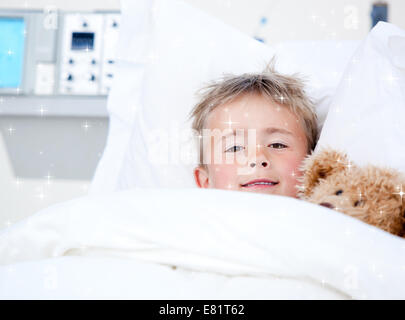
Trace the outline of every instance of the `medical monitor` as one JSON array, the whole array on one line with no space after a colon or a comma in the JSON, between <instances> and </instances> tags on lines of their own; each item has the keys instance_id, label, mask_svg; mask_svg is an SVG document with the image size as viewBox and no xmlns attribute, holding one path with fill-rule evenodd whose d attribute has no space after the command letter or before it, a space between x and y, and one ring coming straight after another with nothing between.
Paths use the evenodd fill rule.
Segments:
<instances>
[{"instance_id":1,"label":"medical monitor","mask_svg":"<svg viewBox=\"0 0 405 320\"><path fill-rule=\"evenodd\" d=\"M26 35L25 25L25 21L23 17L16 17L0 16L0 92L11 92L21 88L22 84L24 61L25 33Z\"/></svg>"}]
</instances>

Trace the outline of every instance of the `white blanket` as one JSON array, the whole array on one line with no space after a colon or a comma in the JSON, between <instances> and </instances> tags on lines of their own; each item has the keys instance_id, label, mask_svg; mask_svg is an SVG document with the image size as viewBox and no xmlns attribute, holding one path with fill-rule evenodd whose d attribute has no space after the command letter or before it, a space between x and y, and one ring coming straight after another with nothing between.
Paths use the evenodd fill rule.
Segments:
<instances>
[{"instance_id":1,"label":"white blanket","mask_svg":"<svg viewBox=\"0 0 405 320\"><path fill-rule=\"evenodd\" d=\"M0 292L0 298L46 298L51 296L65 298L188 298L256 298L314 298L405 299L405 241L338 212L293 198L219 190L185 189L164 190L154 189L138 189L102 196L86 197L51 207L5 230L0 233ZM54 281L58 284L49 286Z\"/></svg>"}]
</instances>

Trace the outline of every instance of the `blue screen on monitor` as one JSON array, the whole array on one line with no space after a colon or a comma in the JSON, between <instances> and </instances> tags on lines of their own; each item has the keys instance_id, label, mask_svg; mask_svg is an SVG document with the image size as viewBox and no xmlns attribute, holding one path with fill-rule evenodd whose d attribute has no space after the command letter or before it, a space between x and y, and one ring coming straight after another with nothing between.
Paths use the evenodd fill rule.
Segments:
<instances>
[{"instance_id":1,"label":"blue screen on monitor","mask_svg":"<svg viewBox=\"0 0 405 320\"><path fill-rule=\"evenodd\" d=\"M25 26L24 18L18 18L0 17L0 88L17 88L21 87L23 66L24 54Z\"/></svg>"}]
</instances>

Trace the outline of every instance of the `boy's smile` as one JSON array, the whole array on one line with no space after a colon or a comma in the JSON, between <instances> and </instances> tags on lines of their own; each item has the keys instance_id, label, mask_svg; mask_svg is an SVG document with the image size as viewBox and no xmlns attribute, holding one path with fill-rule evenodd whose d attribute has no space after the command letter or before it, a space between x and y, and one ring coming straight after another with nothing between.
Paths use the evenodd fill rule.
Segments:
<instances>
[{"instance_id":1,"label":"boy's smile","mask_svg":"<svg viewBox=\"0 0 405 320\"><path fill-rule=\"evenodd\" d=\"M225 189L282 195L296 197L297 193L296 185L299 174L298 168L306 155L308 147L305 133L297 117L285 107L257 94L246 94L233 101L217 107L209 114L204 127L212 132L216 130L223 133L220 140L210 136L211 141L204 153L210 154L206 168L200 167L196 168L194 173L196 182L199 187ZM218 160L218 155L222 156Z\"/></svg>"}]
</instances>

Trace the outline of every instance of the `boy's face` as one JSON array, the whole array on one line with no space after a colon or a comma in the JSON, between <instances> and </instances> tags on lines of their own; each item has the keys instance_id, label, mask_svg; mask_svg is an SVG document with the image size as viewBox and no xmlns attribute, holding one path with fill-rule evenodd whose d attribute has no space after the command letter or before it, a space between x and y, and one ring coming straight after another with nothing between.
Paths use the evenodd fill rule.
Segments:
<instances>
[{"instance_id":1,"label":"boy's face","mask_svg":"<svg viewBox=\"0 0 405 320\"><path fill-rule=\"evenodd\" d=\"M202 188L209 188L226 189L297 197L298 169L307 152L307 142L304 130L295 115L286 108L275 103L264 97L254 94L244 95L229 103L219 106L211 112L206 122L206 128L213 132L214 128L221 133L221 138L208 138L212 145L204 148L204 156L211 151L206 169L201 167L195 168L194 175L197 185ZM250 134L249 129L255 129L255 135ZM223 160L217 159L220 154ZM227 136L229 132L234 132Z\"/></svg>"}]
</instances>

